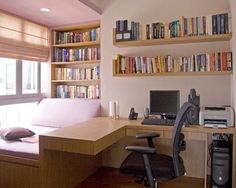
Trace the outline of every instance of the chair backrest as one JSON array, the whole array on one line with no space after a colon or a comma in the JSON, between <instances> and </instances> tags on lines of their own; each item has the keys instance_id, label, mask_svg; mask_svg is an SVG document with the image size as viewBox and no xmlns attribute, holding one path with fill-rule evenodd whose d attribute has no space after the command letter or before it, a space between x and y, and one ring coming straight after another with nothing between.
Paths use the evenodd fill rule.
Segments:
<instances>
[{"instance_id":1,"label":"chair backrest","mask_svg":"<svg viewBox=\"0 0 236 188\"><path fill-rule=\"evenodd\" d=\"M194 110L195 106L193 104L186 102L185 102L180 109L177 114L173 130L172 140L173 148L173 159L174 169L176 177L179 176L181 176L185 174L185 170L182 158L179 155L180 151L183 151L185 148L184 134L181 133L182 128L188 117L187 117L189 112L193 110Z\"/></svg>"}]
</instances>

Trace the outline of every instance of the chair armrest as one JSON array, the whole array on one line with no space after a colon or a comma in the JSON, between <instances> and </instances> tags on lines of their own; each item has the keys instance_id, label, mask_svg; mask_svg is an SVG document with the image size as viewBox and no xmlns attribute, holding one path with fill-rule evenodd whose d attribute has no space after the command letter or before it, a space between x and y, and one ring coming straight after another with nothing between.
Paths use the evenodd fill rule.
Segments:
<instances>
[{"instance_id":1,"label":"chair armrest","mask_svg":"<svg viewBox=\"0 0 236 188\"><path fill-rule=\"evenodd\" d=\"M132 151L140 153L152 154L156 152L155 148L140 146L127 146L125 149L129 151Z\"/></svg>"},{"instance_id":2,"label":"chair armrest","mask_svg":"<svg viewBox=\"0 0 236 188\"><path fill-rule=\"evenodd\" d=\"M137 139L152 138L156 137L160 137L160 134L159 133L151 132L150 133L146 133L138 134L136 136Z\"/></svg>"},{"instance_id":3,"label":"chair armrest","mask_svg":"<svg viewBox=\"0 0 236 188\"><path fill-rule=\"evenodd\" d=\"M147 139L149 147L155 148L154 147L153 138L158 137L160 137L160 134L155 132L149 132L151 133L147 133L137 134L136 137L138 139L145 139L143 138Z\"/></svg>"}]
</instances>

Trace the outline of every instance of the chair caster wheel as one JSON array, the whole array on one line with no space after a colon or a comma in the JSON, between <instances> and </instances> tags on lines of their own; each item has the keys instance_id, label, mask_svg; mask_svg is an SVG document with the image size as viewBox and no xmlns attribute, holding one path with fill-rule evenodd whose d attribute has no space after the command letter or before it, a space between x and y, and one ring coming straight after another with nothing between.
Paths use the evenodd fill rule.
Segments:
<instances>
[{"instance_id":1,"label":"chair caster wheel","mask_svg":"<svg viewBox=\"0 0 236 188\"><path fill-rule=\"evenodd\" d=\"M144 181L144 177L143 176L139 176L135 178L135 182L140 184Z\"/></svg>"}]
</instances>

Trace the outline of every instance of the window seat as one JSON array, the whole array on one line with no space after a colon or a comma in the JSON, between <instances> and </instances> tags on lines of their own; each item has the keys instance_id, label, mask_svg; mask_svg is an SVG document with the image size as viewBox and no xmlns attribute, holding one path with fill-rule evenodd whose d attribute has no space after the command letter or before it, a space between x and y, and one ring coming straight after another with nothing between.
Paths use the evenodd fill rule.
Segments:
<instances>
[{"instance_id":1,"label":"window seat","mask_svg":"<svg viewBox=\"0 0 236 188\"><path fill-rule=\"evenodd\" d=\"M4 177L0 182L0 187L9 188L16 188L29 187L40 188L40 174L39 170L40 166L39 149L39 142L34 143L30 143L17 141L7 141L0 138L0 177ZM80 123L88 120L94 117L100 116L100 100L70 99L47 99L42 100L39 104L36 111L34 118L32 120L32 125L29 129L36 133L36 136L40 134L46 133L64 127L72 125L76 125Z\"/></svg>"}]
</instances>

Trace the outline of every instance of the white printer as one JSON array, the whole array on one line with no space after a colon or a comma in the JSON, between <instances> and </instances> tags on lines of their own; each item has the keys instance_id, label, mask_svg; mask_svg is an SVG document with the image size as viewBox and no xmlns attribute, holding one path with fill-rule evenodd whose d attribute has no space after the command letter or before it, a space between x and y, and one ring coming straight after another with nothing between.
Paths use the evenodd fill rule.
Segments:
<instances>
[{"instance_id":1,"label":"white printer","mask_svg":"<svg viewBox=\"0 0 236 188\"><path fill-rule=\"evenodd\" d=\"M199 124L204 126L205 127L215 127L224 128L233 127L234 125L234 111L232 107L226 106L218 106L214 107L206 106L202 106L200 109L199 120Z\"/></svg>"}]
</instances>

